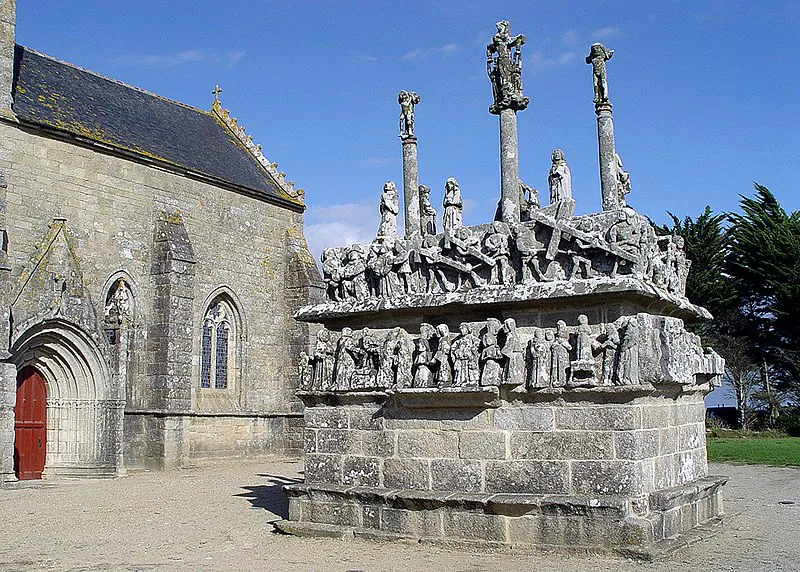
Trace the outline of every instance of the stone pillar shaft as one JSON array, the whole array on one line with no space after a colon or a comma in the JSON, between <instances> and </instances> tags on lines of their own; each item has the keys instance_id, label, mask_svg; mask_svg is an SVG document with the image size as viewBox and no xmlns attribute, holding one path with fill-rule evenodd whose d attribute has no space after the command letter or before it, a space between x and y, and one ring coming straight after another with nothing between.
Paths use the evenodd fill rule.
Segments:
<instances>
[{"instance_id":1,"label":"stone pillar shaft","mask_svg":"<svg viewBox=\"0 0 800 572\"><path fill-rule=\"evenodd\" d=\"M615 155L615 148L613 118L610 103L596 106L598 133L598 140L600 175L602 199L602 207L604 211L622 208L620 201L620 196L617 186L617 175Z\"/></svg>"},{"instance_id":2,"label":"stone pillar shaft","mask_svg":"<svg viewBox=\"0 0 800 572\"><path fill-rule=\"evenodd\" d=\"M520 219L519 166L518 147L517 122L515 110L507 108L501 110L499 114L500 122L500 159L501 181L501 214L503 222L510 224L518 224Z\"/></svg>"},{"instance_id":3,"label":"stone pillar shaft","mask_svg":"<svg viewBox=\"0 0 800 572\"><path fill-rule=\"evenodd\" d=\"M412 240L421 237L421 227L418 182L417 138L413 136L402 137L403 165L403 187L404 209L405 237Z\"/></svg>"}]
</instances>

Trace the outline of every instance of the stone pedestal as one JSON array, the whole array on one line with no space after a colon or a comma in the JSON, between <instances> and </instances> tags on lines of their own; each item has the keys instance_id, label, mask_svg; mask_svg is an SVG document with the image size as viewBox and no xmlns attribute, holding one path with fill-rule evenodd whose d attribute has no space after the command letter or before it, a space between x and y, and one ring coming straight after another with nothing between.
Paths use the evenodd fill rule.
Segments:
<instances>
[{"instance_id":1,"label":"stone pedestal","mask_svg":"<svg viewBox=\"0 0 800 572\"><path fill-rule=\"evenodd\" d=\"M580 551L635 550L648 547L718 516L722 510L719 492L724 479L707 476L702 392L671 389L655 390L651 387L601 388L579 391L553 389L531 394L507 393L496 388L478 388L453 400L447 391L417 390L364 394L358 399L323 398L307 395L305 483L286 487L289 498L289 518L278 526L293 534L355 536L384 539L408 538L491 545L557 547Z\"/></svg>"},{"instance_id":2,"label":"stone pedestal","mask_svg":"<svg viewBox=\"0 0 800 572\"><path fill-rule=\"evenodd\" d=\"M499 111L500 131L500 158L501 180L501 215L503 222L510 224L517 224L520 220L520 195L517 123L516 113L514 109L506 108Z\"/></svg>"},{"instance_id":3,"label":"stone pedestal","mask_svg":"<svg viewBox=\"0 0 800 572\"><path fill-rule=\"evenodd\" d=\"M602 201L602 207L604 211L620 209L624 206L618 187L617 175L612 107L610 102L605 102L595 106L597 116L599 160L600 170Z\"/></svg>"},{"instance_id":4,"label":"stone pedestal","mask_svg":"<svg viewBox=\"0 0 800 572\"><path fill-rule=\"evenodd\" d=\"M418 171L417 146L417 138L411 134L410 136L401 136L403 155L403 182L405 237L412 240L418 240L421 234Z\"/></svg>"}]
</instances>

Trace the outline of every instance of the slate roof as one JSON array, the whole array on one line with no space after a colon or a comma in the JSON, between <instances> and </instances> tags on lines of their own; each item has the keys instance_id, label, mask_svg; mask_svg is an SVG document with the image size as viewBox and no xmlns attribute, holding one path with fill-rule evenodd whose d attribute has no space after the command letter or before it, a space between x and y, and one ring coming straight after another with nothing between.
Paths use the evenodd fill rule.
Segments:
<instances>
[{"instance_id":1,"label":"slate roof","mask_svg":"<svg viewBox=\"0 0 800 572\"><path fill-rule=\"evenodd\" d=\"M14 99L13 110L19 121L79 136L144 158L167 163L181 172L188 170L246 190L249 195L266 200L301 204L287 194L226 125L211 113L191 107L121 83L17 45L15 51Z\"/></svg>"}]
</instances>

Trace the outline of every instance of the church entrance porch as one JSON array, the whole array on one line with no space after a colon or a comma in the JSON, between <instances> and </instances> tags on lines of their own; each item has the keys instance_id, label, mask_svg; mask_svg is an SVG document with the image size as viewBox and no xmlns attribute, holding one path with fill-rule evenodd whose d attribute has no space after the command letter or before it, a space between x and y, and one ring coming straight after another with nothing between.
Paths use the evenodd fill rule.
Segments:
<instances>
[{"instance_id":1,"label":"church entrance porch","mask_svg":"<svg viewBox=\"0 0 800 572\"><path fill-rule=\"evenodd\" d=\"M18 371L17 398L14 410L14 468L18 479L36 479L53 475L76 476L115 476L122 466L122 418L124 402L114 388L106 360L94 340L76 325L61 319L52 319L30 326L14 342L11 349L11 359Z\"/></svg>"},{"instance_id":2,"label":"church entrance porch","mask_svg":"<svg viewBox=\"0 0 800 572\"><path fill-rule=\"evenodd\" d=\"M45 466L46 438L46 391L44 379L36 369L31 367L25 367L19 373L17 379L17 390L16 405L14 409L15 421L14 472L19 480L40 479Z\"/></svg>"}]
</instances>

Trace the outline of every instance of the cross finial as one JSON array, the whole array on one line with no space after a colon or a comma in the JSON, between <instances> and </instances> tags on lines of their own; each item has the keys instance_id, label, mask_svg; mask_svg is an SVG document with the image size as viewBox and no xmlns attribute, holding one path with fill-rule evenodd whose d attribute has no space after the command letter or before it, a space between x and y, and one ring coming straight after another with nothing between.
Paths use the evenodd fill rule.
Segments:
<instances>
[{"instance_id":1,"label":"cross finial","mask_svg":"<svg viewBox=\"0 0 800 572\"><path fill-rule=\"evenodd\" d=\"M218 103L219 101L219 93L223 92L222 87L221 89L219 85L215 85L214 91L213 89L211 93L214 95L214 101Z\"/></svg>"}]
</instances>

